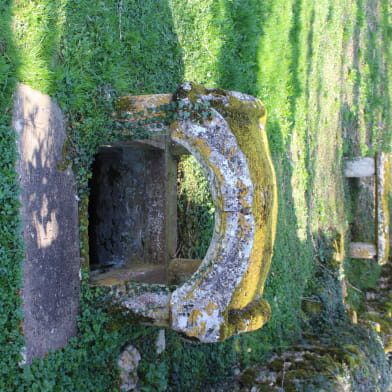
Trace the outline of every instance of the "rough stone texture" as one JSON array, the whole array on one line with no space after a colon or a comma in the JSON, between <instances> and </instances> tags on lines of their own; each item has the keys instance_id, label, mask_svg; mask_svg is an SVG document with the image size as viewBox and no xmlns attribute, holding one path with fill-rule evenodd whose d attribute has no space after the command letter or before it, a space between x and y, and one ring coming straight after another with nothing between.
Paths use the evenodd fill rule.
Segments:
<instances>
[{"instance_id":1,"label":"rough stone texture","mask_svg":"<svg viewBox=\"0 0 392 392\"><path fill-rule=\"evenodd\" d=\"M269 360L246 369L238 377L239 387L230 389L234 391L248 392L255 391L282 392L286 391L295 392L349 392L390 391L390 370L377 338L364 329L353 325L345 330L336 331L332 330L327 334L320 334L316 336L310 336L311 340L306 344L288 347L282 352L274 354Z\"/></svg>"},{"instance_id":2,"label":"rough stone texture","mask_svg":"<svg viewBox=\"0 0 392 392\"><path fill-rule=\"evenodd\" d=\"M22 295L24 316L23 329L26 341L25 358L26 362L45 356L52 349L56 349L67 344L68 339L76 333L76 319L79 301L79 273L80 265L78 227L78 211L76 198L74 177L71 170L59 171L56 166L62 159L62 149L65 136L64 118L58 106L46 96L24 85L19 85L15 98L15 107L13 115L13 125L19 137L18 142L19 158L17 164L17 171L20 177L21 195L21 213L23 224L23 235L26 248L24 264L24 274Z\"/></svg>"},{"instance_id":3,"label":"rough stone texture","mask_svg":"<svg viewBox=\"0 0 392 392\"><path fill-rule=\"evenodd\" d=\"M360 323L368 326L375 327L379 330L383 342L385 353L392 354L392 256L390 256L389 261L382 266L381 273L375 287L370 289L366 293L366 299L362 307L358 317Z\"/></svg>"},{"instance_id":4,"label":"rough stone texture","mask_svg":"<svg viewBox=\"0 0 392 392\"><path fill-rule=\"evenodd\" d=\"M276 181L264 128L266 115L264 107L257 99L244 94L204 88L187 82L174 94L174 99L186 105L202 100L211 102L212 117L204 118L195 112L185 117L179 109L179 120L172 123L170 129L171 140L195 155L207 177L216 210L214 233L206 255L197 271L181 286L170 292L172 288L156 285L123 284L113 290L121 305L142 318L142 322L148 321L157 325L168 326L188 336L203 342L214 342L225 339L236 333L250 331L260 328L270 317L270 307L262 298L264 284L270 265L276 226L277 206ZM120 108L125 111L140 110L140 105L136 102L149 103L150 96L144 99L139 97L120 100ZM157 103L152 98L153 106Z\"/></svg>"},{"instance_id":5,"label":"rough stone texture","mask_svg":"<svg viewBox=\"0 0 392 392\"><path fill-rule=\"evenodd\" d=\"M364 177L371 176L375 174L375 162L373 158L369 157L359 157L347 162L346 163L344 172L346 177L356 178L359 177Z\"/></svg>"},{"instance_id":6,"label":"rough stone texture","mask_svg":"<svg viewBox=\"0 0 392 392\"><path fill-rule=\"evenodd\" d=\"M210 246L200 268L190 280L173 292L171 300L172 320L172 328L204 342L212 342L225 339L233 334L259 329L270 317L269 305L261 299L265 280L270 264L275 233L277 206L276 182L265 132L265 109L257 99L240 93L205 88L188 82L179 88L175 99L194 103L198 100L208 100L212 105L214 117L200 122L192 119L180 120L171 125L172 139L186 148L197 158L207 177L216 209L214 234Z\"/></svg>"},{"instance_id":7,"label":"rough stone texture","mask_svg":"<svg viewBox=\"0 0 392 392\"><path fill-rule=\"evenodd\" d=\"M352 242L349 246L349 254L351 258L362 259L374 259L377 255L377 248L375 244L371 243L356 242Z\"/></svg>"},{"instance_id":8,"label":"rough stone texture","mask_svg":"<svg viewBox=\"0 0 392 392\"><path fill-rule=\"evenodd\" d=\"M123 144L102 147L96 157L93 167L89 208L90 265L94 268L103 269L107 267L124 265L133 266L143 263L150 264L157 264L164 263L167 251L166 246L165 208L166 192L166 180L165 151L142 144L137 145ZM159 282L165 282L167 276L163 276Z\"/></svg>"},{"instance_id":9,"label":"rough stone texture","mask_svg":"<svg viewBox=\"0 0 392 392\"><path fill-rule=\"evenodd\" d=\"M194 259L175 258L170 261L168 268L168 277L169 283L174 284L184 281L192 276L197 270L200 266L202 260Z\"/></svg>"},{"instance_id":10,"label":"rough stone texture","mask_svg":"<svg viewBox=\"0 0 392 392\"><path fill-rule=\"evenodd\" d=\"M114 291L116 298L116 305L118 304L140 317L140 322L147 324L153 324L159 326L166 327L170 327L170 303L171 293L167 286L154 284L148 285L137 283L132 283L129 287L127 284L115 287Z\"/></svg>"},{"instance_id":11,"label":"rough stone texture","mask_svg":"<svg viewBox=\"0 0 392 392\"><path fill-rule=\"evenodd\" d=\"M121 384L120 389L123 391L131 391L136 389L138 380L137 369L139 362L141 359L140 353L138 351L134 346L128 345L123 351L120 355L118 361L118 365L120 369L120 380Z\"/></svg>"}]
</instances>

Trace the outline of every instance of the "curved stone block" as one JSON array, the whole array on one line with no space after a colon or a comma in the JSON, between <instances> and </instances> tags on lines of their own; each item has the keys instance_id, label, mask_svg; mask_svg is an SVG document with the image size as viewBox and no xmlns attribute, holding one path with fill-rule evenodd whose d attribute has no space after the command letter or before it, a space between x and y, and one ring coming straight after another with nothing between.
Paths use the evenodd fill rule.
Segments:
<instances>
[{"instance_id":1,"label":"curved stone block","mask_svg":"<svg viewBox=\"0 0 392 392\"><path fill-rule=\"evenodd\" d=\"M171 125L171 138L186 148L197 158L207 176L216 208L215 227L210 247L196 275L173 293L171 301L173 328L206 343L225 339L233 334L260 328L268 319L271 313L268 304L261 300L265 279L271 261L276 221L277 201L275 176L270 158L265 130L265 109L257 99L240 93L223 91L218 89L205 89L200 86L187 83L176 92L176 99L194 103L200 100L209 100L214 114L213 118L200 124L187 120L177 121Z\"/></svg>"}]
</instances>

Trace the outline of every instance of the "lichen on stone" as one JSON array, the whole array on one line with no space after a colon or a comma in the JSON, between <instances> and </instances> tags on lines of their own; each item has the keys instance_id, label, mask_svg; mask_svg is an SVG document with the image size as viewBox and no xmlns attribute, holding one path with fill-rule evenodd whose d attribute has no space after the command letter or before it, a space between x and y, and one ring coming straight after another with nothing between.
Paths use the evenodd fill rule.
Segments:
<instances>
[{"instance_id":1,"label":"lichen on stone","mask_svg":"<svg viewBox=\"0 0 392 392\"><path fill-rule=\"evenodd\" d=\"M270 306L262 297L266 277L270 266L276 227L277 209L277 186L265 131L266 112L260 101L249 95L217 89L207 89L194 83L186 82L173 95L174 105L170 105L170 109L177 108L178 113L168 129L171 140L188 150L199 162L207 177L215 207L215 226L210 246L200 266L192 276L172 292L154 293L151 284L144 293L133 290L117 290L123 306L141 317L148 318L156 325L166 325L188 336L203 342L213 342L226 339L234 334L259 329L271 316ZM152 96L123 98L119 103L119 111L131 112L146 108L150 104L157 109L157 102L167 100L169 95L161 95L156 99Z\"/></svg>"}]
</instances>

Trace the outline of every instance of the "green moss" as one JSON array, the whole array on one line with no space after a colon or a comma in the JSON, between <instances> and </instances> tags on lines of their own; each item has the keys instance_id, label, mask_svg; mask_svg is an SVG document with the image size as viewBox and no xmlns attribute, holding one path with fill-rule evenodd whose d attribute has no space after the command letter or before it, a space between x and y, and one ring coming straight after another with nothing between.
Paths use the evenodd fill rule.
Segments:
<instances>
[{"instance_id":1,"label":"green moss","mask_svg":"<svg viewBox=\"0 0 392 392\"><path fill-rule=\"evenodd\" d=\"M141 316L121 307L116 306L114 301L114 304L110 305L107 310L108 320L105 325L108 331L112 333L112 332L116 332L122 330L122 329L131 325L150 325L152 320L147 317Z\"/></svg>"},{"instance_id":2,"label":"green moss","mask_svg":"<svg viewBox=\"0 0 392 392\"><path fill-rule=\"evenodd\" d=\"M248 369L242 373L239 380L241 385L245 387L251 388L256 382L256 378L257 374L255 369L249 368L251 369Z\"/></svg>"},{"instance_id":3,"label":"green moss","mask_svg":"<svg viewBox=\"0 0 392 392\"><path fill-rule=\"evenodd\" d=\"M268 363L268 368L269 368L273 371L280 372L278 371L282 371L285 361L282 359L278 358Z\"/></svg>"},{"instance_id":4,"label":"green moss","mask_svg":"<svg viewBox=\"0 0 392 392\"><path fill-rule=\"evenodd\" d=\"M249 328L250 330L254 329L252 327L253 323L258 325L262 325L270 319L271 315L271 309L268 303L264 300L260 299L252 302L243 309L229 309L226 316L227 318L226 322L222 324L220 331L220 340L224 340L234 334L245 331Z\"/></svg>"},{"instance_id":5,"label":"green moss","mask_svg":"<svg viewBox=\"0 0 392 392\"><path fill-rule=\"evenodd\" d=\"M58 162L57 163L57 168L58 170L64 172L71 164L72 166L72 162L69 155L70 147L70 141L67 137L64 142L62 148L62 160Z\"/></svg>"},{"instance_id":6,"label":"green moss","mask_svg":"<svg viewBox=\"0 0 392 392\"><path fill-rule=\"evenodd\" d=\"M79 203L79 219L80 241L80 252L82 260L82 267L89 271L89 237L88 233L89 221L88 210L89 198L87 194L83 194Z\"/></svg>"},{"instance_id":7,"label":"green moss","mask_svg":"<svg viewBox=\"0 0 392 392\"><path fill-rule=\"evenodd\" d=\"M315 315L319 314L323 309L324 308L322 303L313 301L303 300L302 303L302 310L307 313L309 313Z\"/></svg>"}]
</instances>

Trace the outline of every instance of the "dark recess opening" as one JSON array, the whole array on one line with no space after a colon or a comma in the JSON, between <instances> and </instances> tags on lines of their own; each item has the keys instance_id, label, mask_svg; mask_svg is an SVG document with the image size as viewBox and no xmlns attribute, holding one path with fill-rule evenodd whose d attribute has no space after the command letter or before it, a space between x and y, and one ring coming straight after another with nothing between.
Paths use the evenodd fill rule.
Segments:
<instances>
[{"instance_id":1,"label":"dark recess opening","mask_svg":"<svg viewBox=\"0 0 392 392\"><path fill-rule=\"evenodd\" d=\"M166 138L152 140L125 142L101 147L95 156L92 168L92 175L89 185L90 189L89 206L89 227L90 269L94 281L102 284L108 280L117 282L134 280L149 283L165 283L181 282L193 273L203 259L211 240L214 221L214 208L207 181L202 172L201 168L195 159L184 159L179 166L177 161L184 152L177 147L169 146Z\"/></svg>"},{"instance_id":2,"label":"dark recess opening","mask_svg":"<svg viewBox=\"0 0 392 392\"><path fill-rule=\"evenodd\" d=\"M90 189L89 208L89 229L90 269L98 273L105 272L110 269L126 266L131 268L146 264L159 264L165 261L164 231L165 225L165 187L163 183L165 177L163 172L165 159L164 151L157 148L136 146L125 144L102 146L95 157L92 169L92 177L89 184Z\"/></svg>"}]
</instances>

